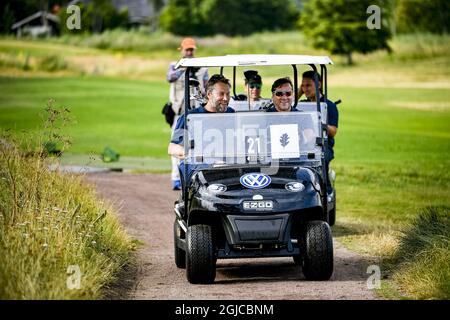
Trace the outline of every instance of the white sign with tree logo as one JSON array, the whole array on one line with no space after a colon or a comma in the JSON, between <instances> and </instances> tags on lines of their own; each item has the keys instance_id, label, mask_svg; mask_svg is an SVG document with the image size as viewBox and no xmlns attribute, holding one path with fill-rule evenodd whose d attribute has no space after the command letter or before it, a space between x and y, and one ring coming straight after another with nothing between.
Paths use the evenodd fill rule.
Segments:
<instances>
[{"instance_id":1,"label":"white sign with tree logo","mask_svg":"<svg viewBox=\"0 0 450 320\"><path fill-rule=\"evenodd\" d=\"M300 158L299 142L298 125L296 124L288 124L286 125L270 125L271 147L272 159L295 158Z\"/></svg>"}]
</instances>

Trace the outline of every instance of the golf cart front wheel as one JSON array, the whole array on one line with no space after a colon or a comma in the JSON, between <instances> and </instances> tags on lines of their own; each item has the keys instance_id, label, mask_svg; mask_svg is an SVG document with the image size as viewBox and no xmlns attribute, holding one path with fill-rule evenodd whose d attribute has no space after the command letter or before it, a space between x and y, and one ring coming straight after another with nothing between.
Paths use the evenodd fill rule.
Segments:
<instances>
[{"instance_id":1,"label":"golf cart front wheel","mask_svg":"<svg viewBox=\"0 0 450 320\"><path fill-rule=\"evenodd\" d=\"M330 226L325 221L310 221L306 226L305 240L303 246L303 273L307 280L327 280L331 278L333 271L333 246L331 230Z\"/></svg>"},{"instance_id":2,"label":"golf cart front wheel","mask_svg":"<svg viewBox=\"0 0 450 320\"><path fill-rule=\"evenodd\" d=\"M200 224L198 225L193 225L188 227L186 237L187 244L186 259L186 274L189 282L195 284L206 284L213 283L216 275L216 263L211 226Z\"/></svg>"}]
</instances>

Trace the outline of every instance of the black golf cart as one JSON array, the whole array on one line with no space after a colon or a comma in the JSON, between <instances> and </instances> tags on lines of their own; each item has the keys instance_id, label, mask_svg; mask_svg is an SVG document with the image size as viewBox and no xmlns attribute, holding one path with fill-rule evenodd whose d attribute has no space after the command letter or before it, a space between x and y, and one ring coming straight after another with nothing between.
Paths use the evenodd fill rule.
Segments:
<instances>
[{"instance_id":1,"label":"black golf cart","mask_svg":"<svg viewBox=\"0 0 450 320\"><path fill-rule=\"evenodd\" d=\"M184 141L186 158L182 166L182 198L175 203L174 242L176 267L186 268L187 279L192 283L211 283L215 280L217 259L269 257L293 257L294 262L300 266L307 280L328 280L333 272L333 245L330 225L335 221L335 193L327 194L327 176L324 153L327 141L326 130L326 103L297 103L298 82L297 65L308 65L317 73L319 65L325 97L327 93L327 65L333 62L327 57L288 55L228 55L230 56L184 59L179 61L177 67L189 69L195 67L220 67L221 74L227 66L233 69L233 91L236 96L236 67L254 67L282 65L292 66L295 97L295 107L300 112L283 112L279 113L249 110L236 103L229 106L236 109L237 113L205 114L188 114L186 123ZM190 99L189 80L186 76L185 87L185 111L187 115ZM315 80L318 89L318 76Z\"/></svg>"}]
</instances>

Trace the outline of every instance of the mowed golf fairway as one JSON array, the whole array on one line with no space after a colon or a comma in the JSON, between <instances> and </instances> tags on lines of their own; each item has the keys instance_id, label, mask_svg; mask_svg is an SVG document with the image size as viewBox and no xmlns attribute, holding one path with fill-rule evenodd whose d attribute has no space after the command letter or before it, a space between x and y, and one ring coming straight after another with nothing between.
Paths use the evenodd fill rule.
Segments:
<instances>
[{"instance_id":1,"label":"mowed golf fairway","mask_svg":"<svg viewBox=\"0 0 450 320\"><path fill-rule=\"evenodd\" d=\"M330 84L330 97L344 101L339 105L340 119L335 151L336 158L332 163L337 175L338 209L338 225L340 219L364 224L368 227L382 227L388 224L402 224L427 205L450 205L450 175L448 171L450 163L450 134L448 127L450 120L450 90L446 88L404 88L342 87ZM105 146L110 146L124 156L161 158L167 159L167 146L170 135L170 129L164 120L161 109L168 97L168 83L100 77L21 78L0 77L0 129L10 128L17 132L24 130L34 131L40 129L45 106L49 99L55 99L54 107L67 107L76 121L64 129L65 133L72 137L73 145L69 152L75 154L99 154Z\"/></svg>"},{"instance_id":2,"label":"mowed golf fairway","mask_svg":"<svg viewBox=\"0 0 450 320\"><path fill-rule=\"evenodd\" d=\"M161 110L168 96L168 86L164 83L156 83L107 78L0 78L0 89L1 93L0 102L0 125L2 129L10 128L16 131L27 130L40 130L42 126L45 106L50 99L54 100L53 108L63 107L69 109L75 121L65 127L64 132L72 138L73 145L69 152L77 154L100 154L105 146L109 146L125 156L141 156L164 157L166 153L167 142L170 135L170 129L164 120Z\"/></svg>"}]
</instances>

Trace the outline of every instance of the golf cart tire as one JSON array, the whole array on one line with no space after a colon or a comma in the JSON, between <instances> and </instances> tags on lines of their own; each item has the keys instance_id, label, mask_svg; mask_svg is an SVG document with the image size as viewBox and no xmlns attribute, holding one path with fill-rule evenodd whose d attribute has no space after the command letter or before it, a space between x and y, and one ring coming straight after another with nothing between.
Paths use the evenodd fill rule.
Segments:
<instances>
[{"instance_id":1,"label":"golf cart tire","mask_svg":"<svg viewBox=\"0 0 450 320\"><path fill-rule=\"evenodd\" d=\"M307 280L328 280L331 278L333 271L333 246L331 230L330 226L325 221L311 221L307 223L306 228L305 240L303 250L303 274Z\"/></svg>"},{"instance_id":2,"label":"golf cart tire","mask_svg":"<svg viewBox=\"0 0 450 320\"><path fill-rule=\"evenodd\" d=\"M216 275L216 263L211 226L202 224L189 226L186 235L187 248L186 257L186 273L188 281L193 284L208 284L213 283Z\"/></svg>"},{"instance_id":3,"label":"golf cart tire","mask_svg":"<svg viewBox=\"0 0 450 320\"><path fill-rule=\"evenodd\" d=\"M178 247L177 242L180 233L181 236L181 231L177 221L176 219L174 222L174 249L175 263L178 268L182 269L186 268L186 252L182 249Z\"/></svg>"}]
</instances>

